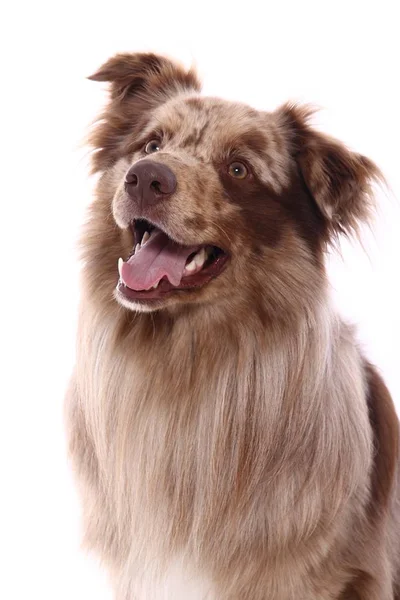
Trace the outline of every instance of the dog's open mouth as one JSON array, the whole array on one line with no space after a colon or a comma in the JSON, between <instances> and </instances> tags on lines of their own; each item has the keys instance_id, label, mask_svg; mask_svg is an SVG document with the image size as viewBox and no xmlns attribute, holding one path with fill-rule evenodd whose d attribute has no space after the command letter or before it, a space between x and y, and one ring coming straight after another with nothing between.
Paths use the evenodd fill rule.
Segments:
<instances>
[{"instance_id":1,"label":"dog's open mouth","mask_svg":"<svg viewBox=\"0 0 400 600\"><path fill-rule=\"evenodd\" d=\"M163 231L146 220L140 219L133 223L132 228L134 235L134 247L132 253L125 262L121 257L118 264L119 275L118 290L129 299L155 299L177 290L189 290L200 287L220 274L228 258L228 254L219 247L210 245L199 245L187 246L180 244L173 240Z\"/></svg>"}]
</instances>

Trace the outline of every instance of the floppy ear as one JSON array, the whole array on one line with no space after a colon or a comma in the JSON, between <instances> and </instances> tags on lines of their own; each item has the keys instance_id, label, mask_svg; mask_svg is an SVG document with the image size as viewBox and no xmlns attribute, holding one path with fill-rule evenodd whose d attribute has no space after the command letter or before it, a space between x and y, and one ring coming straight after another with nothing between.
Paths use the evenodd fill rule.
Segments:
<instances>
[{"instance_id":1,"label":"floppy ear","mask_svg":"<svg viewBox=\"0 0 400 600\"><path fill-rule=\"evenodd\" d=\"M92 158L93 172L104 169L110 166L123 155L127 144L126 136L134 137L139 131L145 120L147 114L170 97L185 91L200 91L200 83L195 72L191 70L187 71L177 64L164 57L149 53L139 53L131 54L118 54L111 58L89 77L91 81L110 82L110 101L97 121L93 130L89 135L89 143L96 151Z\"/></svg>"},{"instance_id":2,"label":"floppy ear","mask_svg":"<svg viewBox=\"0 0 400 600\"><path fill-rule=\"evenodd\" d=\"M348 234L357 233L360 222L368 221L374 206L372 189L373 183L383 183L384 179L378 167L369 159L359 154L350 151L340 142L315 130L308 124L314 110L309 107L286 104L278 110L282 124L289 133L289 142L292 156L296 161L305 184L325 219L330 240L340 233Z\"/></svg>"}]
</instances>

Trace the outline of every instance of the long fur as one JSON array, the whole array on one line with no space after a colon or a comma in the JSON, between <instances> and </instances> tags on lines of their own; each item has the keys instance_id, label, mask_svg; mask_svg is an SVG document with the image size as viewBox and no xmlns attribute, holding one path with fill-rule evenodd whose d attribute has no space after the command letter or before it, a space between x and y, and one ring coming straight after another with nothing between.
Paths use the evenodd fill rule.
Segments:
<instances>
[{"instance_id":1,"label":"long fur","mask_svg":"<svg viewBox=\"0 0 400 600\"><path fill-rule=\"evenodd\" d=\"M101 174L82 240L84 265L76 367L67 396L68 431L71 455L83 499L85 542L107 565L118 600L179 596L157 595L170 575L187 578L182 598L209 598L221 600L400 600L400 495L398 479L398 422L391 399L381 378L358 350L353 330L331 308L322 252L338 233L354 230L369 212L371 183L381 175L373 163L310 128L306 109L287 105L270 115L214 99L201 99L195 74L154 55L120 55L107 63L92 79L111 82L110 103L90 137L95 150L93 169ZM130 250L129 232L122 226L130 213L121 183L128 166L138 159L135 141L168 118L168 125L179 133L179 140L161 156L182 178L181 191L165 216L172 232L186 229L188 238L229 240L232 264L203 290L149 312L131 310L114 296L117 257ZM251 125L265 132L265 139L253 134L255 176L252 190L224 188L208 158L230 127L237 139ZM204 105L210 134L200 138ZM259 204L261 190L267 190L271 205ZM200 140L195 148L183 146L189 135ZM262 232L248 210L263 220ZM218 130L221 119L233 119ZM246 205L237 204L248 193Z\"/></svg>"}]
</instances>

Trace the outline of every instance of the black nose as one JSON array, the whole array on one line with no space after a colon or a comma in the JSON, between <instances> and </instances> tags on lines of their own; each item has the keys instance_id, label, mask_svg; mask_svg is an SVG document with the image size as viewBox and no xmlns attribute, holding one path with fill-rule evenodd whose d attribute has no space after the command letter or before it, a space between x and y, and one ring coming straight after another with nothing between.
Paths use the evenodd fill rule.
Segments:
<instances>
[{"instance_id":1,"label":"black nose","mask_svg":"<svg viewBox=\"0 0 400 600\"><path fill-rule=\"evenodd\" d=\"M175 175L170 168L163 164L150 160L145 159L138 162L130 168L125 177L125 188L130 197L138 202L142 208L149 205L153 205L167 198L175 191L177 183Z\"/></svg>"}]
</instances>

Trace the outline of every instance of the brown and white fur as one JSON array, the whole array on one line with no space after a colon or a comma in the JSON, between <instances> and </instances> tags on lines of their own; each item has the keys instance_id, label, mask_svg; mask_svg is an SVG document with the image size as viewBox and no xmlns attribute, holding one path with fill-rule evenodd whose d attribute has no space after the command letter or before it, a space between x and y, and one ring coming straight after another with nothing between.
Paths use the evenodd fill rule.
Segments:
<instances>
[{"instance_id":1,"label":"brown and white fur","mask_svg":"<svg viewBox=\"0 0 400 600\"><path fill-rule=\"evenodd\" d=\"M352 328L338 316L330 303L323 252L341 233L350 234L369 216L372 184L381 177L372 161L345 148L342 144L312 129L309 109L288 104L269 114L244 105L201 96L196 74L154 54L125 54L110 59L91 79L110 82L110 101L92 130L93 170L100 175L82 239L84 265L76 366L66 399L70 451L83 502L85 544L107 564L118 600L169 598L235 600L400 600L400 548L399 427L393 403L380 375L359 350ZM175 194L143 216L156 220L172 238L183 244L215 244L229 252L229 262L221 274L196 290L178 290L155 303L129 301L117 292L118 258L129 256L133 242L129 221L140 216L124 190L124 176L130 166L143 159L145 143L156 136L162 149L148 158L172 168L179 183ZM249 175L236 181L227 170L233 159L245 162Z\"/></svg>"}]
</instances>

